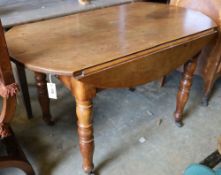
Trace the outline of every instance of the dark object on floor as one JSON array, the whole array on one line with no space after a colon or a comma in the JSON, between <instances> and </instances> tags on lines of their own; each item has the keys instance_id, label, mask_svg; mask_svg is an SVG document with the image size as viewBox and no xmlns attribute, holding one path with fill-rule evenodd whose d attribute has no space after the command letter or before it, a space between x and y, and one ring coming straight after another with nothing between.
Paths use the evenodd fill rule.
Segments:
<instances>
[{"instance_id":1,"label":"dark object on floor","mask_svg":"<svg viewBox=\"0 0 221 175\"><path fill-rule=\"evenodd\" d=\"M186 169L184 173L184 175L221 175L221 168L219 168L215 170L213 168L221 162L221 137L218 141L218 150L215 151L202 161L201 160L200 164L195 164L197 163L192 164L188 167Z\"/></svg>"},{"instance_id":2,"label":"dark object on floor","mask_svg":"<svg viewBox=\"0 0 221 175\"><path fill-rule=\"evenodd\" d=\"M0 156L0 168L6 168L13 167L18 168L22 170L28 175L34 175L34 172L31 165L26 158L19 145L11 129L11 135L0 140L0 147L1 151Z\"/></svg>"},{"instance_id":3,"label":"dark object on floor","mask_svg":"<svg viewBox=\"0 0 221 175\"><path fill-rule=\"evenodd\" d=\"M202 161L199 163L206 166L210 168L214 168L217 164L221 162L221 156L218 150L216 151L215 151Z\"/></svg>"}]
</instances>

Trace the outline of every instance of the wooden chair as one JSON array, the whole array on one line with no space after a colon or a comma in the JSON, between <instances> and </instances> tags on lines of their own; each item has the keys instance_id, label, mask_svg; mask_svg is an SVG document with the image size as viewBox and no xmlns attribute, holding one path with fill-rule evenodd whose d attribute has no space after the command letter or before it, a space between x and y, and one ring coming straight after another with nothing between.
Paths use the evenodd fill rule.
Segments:
<instances>
[{"instance_id":1,"label":"wooden chair","mask_svg":"<svg viewBox=\"0 0 221 175\"><path fill-rule=\"evenodd\" d=\"M28 175L34 175L34 172L30 164L27 160L24 154L20 148L12 131L10 127L10 122L14 114L16 105L16 94L18 91L18 87L14 79L10 62L7 48L4 36L4 33L2 25L0 20L0 96L1 96L3 100L2 108L0 116L0 144L3 144L6 149L5 152L7 153L2 156L0 154L0 168L4 168L13 167L21 169Z\"/></svg>"},{"instance_id":2,"label":"wooden chair","mask_svg":"<svg viewBox=\"0 0 221 175\"><path fill-rule=\"evenodd\" d=\"M221 35L219 35L219 37L209 46L204 49L200 56L198 69L196 72L200 75L201 75L204 81L204 96L202 100L202 104L207 107L208 103L208 102L215 80L220 77L221 73ZM189 8L200 11L201 12L212 18L220 27L219 28L220 33L221 31L221 1L219 0L201 0L203 1L195 0L170 0L170 4L176 6L182 7Z\"/></svg>"}]
</instances>

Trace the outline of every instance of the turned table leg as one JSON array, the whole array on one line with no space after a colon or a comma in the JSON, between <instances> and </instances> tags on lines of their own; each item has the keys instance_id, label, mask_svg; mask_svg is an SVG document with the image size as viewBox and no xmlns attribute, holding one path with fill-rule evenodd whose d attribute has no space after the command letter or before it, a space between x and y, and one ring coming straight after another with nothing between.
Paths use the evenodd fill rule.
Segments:
<instances>
[{"instance_id":1,"label":"turned table leg","mask_svg":"<svg viewBox=\"0 0 221 175\"><path fill-rule=\"evenodd\" d=\"M82 101L77 99L76 102L76 110L78 121L78 131L79 139L80 149L83 159L83 168L86 173L90 173L93 171L94 167L93 163L94 143L93 129L92 120L92 103L90 100L86 101Z\"/></svg>"},{"instance_id":2,"label":"turned table leg","mask_svg":"<svg viewBox=\"0 0 221 175\"><path fill-rule=\"evenodd\" d=\"M192 81L193 75L197 65L197 59L198 55L192 59L187 62L184 66L184 71L182 79L180 83L179 89L178 91L177 98L176 109L174 115L176 124L180 127L183 126L182 117L184 108L188 100L189 96L189 92L191 88L192 84Z\"/></svg>"},{"instance_id":3,"label":"turned table leg","mask_svg":"<svg viewBox=\"0 0 221 175\"><path fill-rule=\"evenodd\" d=\"M83 169L86 173L91 174L93 174L94 167L93 163L94 143L93 128L92 111L93 109L92 100L96 95L96 89L93 87L77 80L71 77L65 76L59 76L58 78L62 81L67 88L71 90L73 96L75 97L76 101L76 108L77 120L78 132L80 149L83 160Z\"/></svg>"},{"instance_id":4,"label":"turned table leg","mask_svg":"<svg viewBox=\"0 0 221 175\"><path fill-rule=\"evenodd\" d=\"M96 89L92 87L81 82L77 81L74 79L72 79L71 88L72 92L76 99L76 112L78 121L77 122L79 139L80 149L83 159L83 169L86 173L90 174L93 172L94 168L93 162L94 144L93 128L92 113L92 99L96 94Z\"/></svg>"},{"instance_id":5,"label":"turned table leg","mask_svg":"<svg viewBox=\"0 0 221 175\"><path fill-rule=\"evenodd\" d=\"M47 86L46 75L42 73L36 72L35 71L35 76L36 82L38 93L38 97L39 101L42 111L43 120L49 125L53 125L53 122L51 118L50 109L50 101L48 97Z\"/></svg>"}]
</instances>

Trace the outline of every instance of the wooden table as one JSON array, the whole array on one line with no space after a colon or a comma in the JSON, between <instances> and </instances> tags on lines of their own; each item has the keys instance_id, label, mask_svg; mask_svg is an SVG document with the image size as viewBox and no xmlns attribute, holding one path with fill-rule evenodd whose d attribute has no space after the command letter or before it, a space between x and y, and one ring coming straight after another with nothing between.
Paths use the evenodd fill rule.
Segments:
<instances>
[{"instance_id":1,"label":"wooden table","mask_svg":"<svg viewBox=\"0 0 221 175\"><path fill-rule=\"evenodd\" d=\"M45 120L50 121L49 104L46 87L46 74L56 74L63 84L69 88L76 100L76 110L78 121L78 129L80 148L83 158L83 168L85 172L90 173L94 169L93 160L94 143L92 117L92 100L96 95L97 91L101 89L112 88L120 88L137 86L160 78L185 63L185 71L180 86L177 98L177 105L175 113L175 122L181 123L183 110L188 98L193 73L197 63L196 57L204 46L215 39L217 34L216 24L208 17L201 13L176 7L161 4L147 3L140 2L111 7L107 8L35 23L18 26L13 28L6 33L6 38L11 57L19 66L23 66L35 72L39 94L39 98L44 114Z\"/></svg>"}]
</instances>

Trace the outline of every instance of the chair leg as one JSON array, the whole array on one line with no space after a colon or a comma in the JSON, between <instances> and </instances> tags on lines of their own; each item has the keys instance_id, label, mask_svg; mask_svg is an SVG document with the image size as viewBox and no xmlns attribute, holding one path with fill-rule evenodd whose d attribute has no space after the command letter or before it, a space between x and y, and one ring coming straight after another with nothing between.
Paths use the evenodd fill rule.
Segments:
<instances>
[{"instance_id":1,"label":"chair leg","mask_svg":"<svg viewBox=\"0 0 221 175\"><path fill-rule=\"evenodd\" d=\"M22 97L25 107L27 115L29 119L32 118L33 118L32 108L31 106L30 97L28 89L27 79L26 77L25 70L24 66L18 63L16 63L16 66L19 80L20 84L21 91L22 95Z\"/></svg>"},{"instance_id":2,"label":"chair leg","mask_svg":"<svg viewBox=\"0 0 221 175\"><path fill-rule=\"evenodd\" d=\"M220 76L220 72L221 56L221 34L220 31L217 39L216 42L212 48L212 50L209 50L208 59L207 58L208 62L205 65L202 72L204 81L204 96L203 96L201 104L204 106L208 106L208 103L214 83L219 76Z\"/></svg>"},{"instance_id":3,"label":"chair leg","mask_svg":"<svg viewBox=\"0 0 221 175\"><path fill-rule=\"evenodd\" d=\"M5 151L7 155L1 156L0 157L0 168L8 168L13 167L18 168L22 170L27 174L25 175L35 175L34 171L31 165L26 158L15 137L11 129L12 135L4 138L0 140L0 144L3 144L5 149L6 149Z\"/></svg>"},{"instance_id":4,"label":"chair leg","mask_svg":"<svg viewBox=\"0 0 221 175\"><path fill-rule=\"evenodd\" d=\"M189 96L189 92L190 90L192 85L192 81L193 75L197 65L197 59L198 55L192 59L187 62L184 66L184 70L183 77L180 83L180 85L177 96L177 100L176 109L174 113L174 117L175 119L176 125L180 127L183 126L182 118L184 108L188 100Z\"/></svg>"},{"instance_id":5,"label":"chair leg","mask_svg":"<svg viewBox=\"0 0 221 175\"><path fill-rule=\"evenodd\" d=\"M204 89L204 93L201 101L201 105L206 107L207 105L208 107L209 101L209 100L211 93L214 83L214 81L213 80L209 80L205 82Z\"/></svg>"},{"instance_id":6,"label":"chair leg","mask_svg":"<svg viewBox=\"0 0 221 175\"><path fill-rule=\"evenodd\" d=\"M37 84L38 96L39 101L42 111L42 116L44 121L49 125L53 125L55 123L52 120L52 118L50 112L50 101L48 97L47 85L46 76L45 74L37 72L35 72L36 86Z\"/></svg>"}]
</instances>

